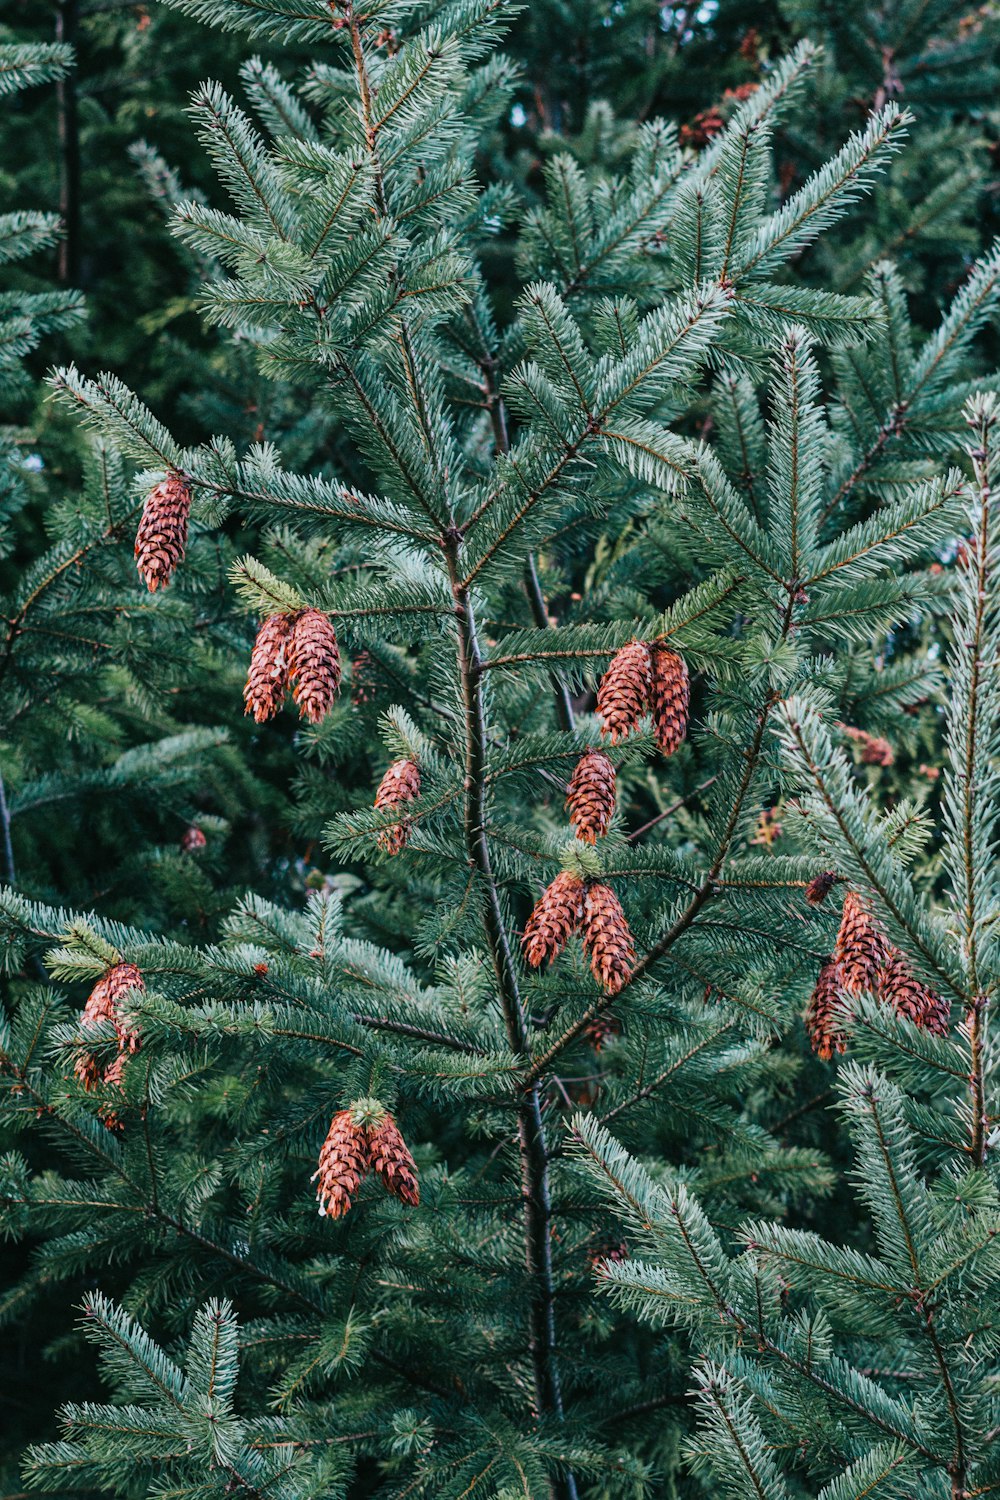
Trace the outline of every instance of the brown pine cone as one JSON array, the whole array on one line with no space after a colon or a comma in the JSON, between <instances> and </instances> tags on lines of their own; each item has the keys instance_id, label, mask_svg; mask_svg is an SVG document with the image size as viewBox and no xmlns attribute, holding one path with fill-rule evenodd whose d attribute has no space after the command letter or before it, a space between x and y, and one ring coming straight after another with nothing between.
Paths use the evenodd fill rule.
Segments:
<instances>
[{"instance_id":1,"label":"brown pine cone","mask_svg":"<svg viewBox=\"0 0 1000 1500\"><path fill-rule=\"evenodd\" d=\"M933 1034L946 1036L950 1028L950 1008L935 991L931 990L916 978L905 956L899 949L891 946L877 979L877 993L880 1000L889 1005L901 1016Z\"/></svg>"},{"instance_id":2,"label":"brown pine cone","mask_svg":"<svg viewBox=\"0 0 1000 1500\"><path fill-rule=\"evenodd\" d=\"M851 890L846 893L835 953L839 967L842 987L848 995L855 996L863 990L875 991L877 985L878 973L887 956L888 950L887 941L871 910L870 904L856 891Z\"/></svg>"},{"instance_id":3,"label":"brown pine cone","mask_svg":"<svg viewBox=\"0 0 1000 1500\"><path fill-rule=\"evenodd\" d=\"M621 1035L622 1027L620 1020L609 1011L606 1011L587 1022L583 1034L595 1052L599 1054L609 1042Z\"/></svg>"},{"instance_id":4,"label":"brown pine cone","mask_svg":"<svg viewBox=\"0 0 1000 1500\"><path fill-rule=\"evenodd\" d=\"M393 762L383 776L377 789L374 804L377 810L395 808L414 800L420 795L421 779L420 769L416 762L408 758L402 758ZM379 847L391 855L396 855L402 850L408 840L411 824L407 817L383 830L378 837Z\"/></svg>"},{"instance_id":5,"label":"brown pine cone","mask_svg":"<svg viewBox=\"0 0 1000 1500\"><path fill-rule=\"evenodd\" d=\"M377 672L373 659L367 650L362 650L351 662L351 701L356 706L362 706L376 698Z\"/></svg>"},{"instance_id":6,"label":"brown pine cone","mask_svg":"<svg viewBox=\"0 0 1000 1500\"><path fill-rule=\"evenodd\" d=\"M294 621L288 654L289 675L295 682L293 696L299 707L301 717L314 724L319 723L330 709L339 690L341 675L341 660L334 627L328 616L320 610L310 608L301 612Z\"/></svg>"},{"instance_id":7,"label":"brown pine cone","mask_svg":"<svg viewBox=\"0 0 1000 1500\"><path fill-rule=\"evenodd\" d=\"M392 1115L387 1112L381 1122L369 1127L368 1138L371 1165L381 1178L387 1190L409 1206L419 1205L419 1188L415 1164Z\"/></svg>"},{"instance_id":8,"label":"brown pine cone","mask_svg":"<svg viewBox=\"0 0 1000 1500\"><path fill-rule=\"evenodd\" d=\"M617 994L630 978L636 955L633 940L622 906L613 891L605 884L596 881L587 885L584 906L583 931L584 948L591 960L592 972L600 985L609 994Z\"/></svg>"},{"instance_id":9,"label":"brown pine cone","mask_svg":"<svg viewBox=\"0 0 1000 1500\"><path fill-rule=\"evenodd\" d=\"M812 879L806 887L804 893L806 902L812 906L820 905L836 883L838 878L835 871L824 871Z\"/></svg>"},{"instance_id":10,"label":"brown pine cone","mask_svg":"<svg viewBox=\"0 0 1000 1500\"><path fill-rule=\"evenodd\" d=\"M651 704L654 728L658 746L665 756L673 754L685 738L687 731L690 691L688 667L682 657L662 643L655 643L651 651Z\"/></svg>"},{"instance_id":11,"label":"brown pine cone","mask_svg":"<svg viewBox=\"0 0 1000 1500\"><path fill-rule=\"evenodd\" d=\"M145 501L136 536L134 552L138 570L151 592L168 584L173 573L185 554L192 493L189 477L172 470L167 476L151 490Z\"/></svg>"},{"instance_id":12,"label":"brown pine cone","mask_svg":"<svg viewBox=\"0 0 1000 1500\"><path fill-rule=\"evenodd\" d=\"M591 844L606 833L615 808L616 773L613 763L603 751L589 748L577 763L569 783L566 805L578 839Z\"/></svg>"},{"instance_id":13,"label":"brown pine cone","mask_svg":"<svg viewBox=\"0 0 1000 1500\"><path fill-rule=\"evenodd\" d=\"M193 854L206 847L207 839L203 831L195 825L191 825L185 831L181 839L180 846L182 852Z\"/></svg>"},{"instance_id":14,"label":"brown pine cone","mask_svg":"<svg viewBox=\"0 0 1000 1500\"><path fill-rule=\"evenodd\" d=\"M829 1061L834 1053L842 1053L846 1050L847 1038L843 1023L849 1013L845 1006L837 963L831 956L822 965L804 1015L804 1023L812 1049L822 1060Z\"/></svg>"},{"instance_id":15,"label":"brown pine cone","mask_svg":"<svg viewBox=\"0 0 1000 1500\"><path fill-rule=\"evenodd\" d=\"M642 642L634 640L618 651L611 661L599 685L597 697L597 711L602 723L602 733L610 735L611 743L615 744L637 728L642 717L648 711L651 683L651 662L649 648Z\"/></svg>"},{"instance_id":16,"label":"brown pine cone","mask_svg":"<svg viewBox=\"0 0 1000 1500\"><path fill-rule=\"evenodd\" d=\"M123 1052L134 1053L140 1050L141 1040L139 1033L124 1023L119 1012L119 1003L132 990L144 991L145 987L141 972L134 964L120 963L109 968L92 988L81 1016L81 1029L84 1033L106 1021L112 1021L118 1039L119 1055L105 1070L93 1054L85 1050L79 1052L74 1065L75 1074L88 1092L115 1073L114 1083L120 1080L120 1056Z\"/></svg>"},{"instance_id":17,"label":"brown pine cone","mask_svg":"<svg viewBox=\"0 0 1000 1500\"><path fill-rule=\"evenodd\" d=\"M571 934L579 927L583 914L585 889L582 879L570 872L562 872L551 882L538 899L526 925L522 940L522 945L526 960L531 967L538 968L546 961L551 962L563 949Z\"/></svg>"},{"instance_id":18,"label":"brown pine cone","mask_svg":"<svg viewBox=\"0 0 1000 1500\"><path fill-rule=\"evenodd\" d=\"M344 1109L334 1115L320 1154L318 1169L311 1180L318 1180L317 1193L320 1215L336 1219L347 1214L352 1205L354 1195L370 1169L371 1163L368 1140L364 1126L356 1124L352 1109Z\"/></svg>"},{"instance_id":19,"label":"brown pine cone","mask_svg":"<svg viewBox=\"0 0 1000 1500\"><path fill-rule=\"evenodd\" d=\"M292 619L283 613L274 613L264 620L258 629L251 656L247 680L244 690L245 713L252 714L257 723L263 723L277 714L282 706L288 683L289 671L289 654L292 632Z\"/></svg>"}]
</instances>

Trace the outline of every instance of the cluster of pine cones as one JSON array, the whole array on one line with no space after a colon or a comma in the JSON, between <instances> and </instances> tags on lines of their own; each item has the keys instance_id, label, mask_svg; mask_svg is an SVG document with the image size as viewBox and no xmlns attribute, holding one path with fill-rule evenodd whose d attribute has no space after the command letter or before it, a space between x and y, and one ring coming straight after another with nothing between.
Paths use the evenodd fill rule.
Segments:
<instances>
[{"instance_id":1,"label":"cluster of pine cones","mask_svg":"<svg viewBox=\"0 0 1000 1500\"><path fill-rule=\"evenodd\" d=\"M108 968L91 990L80 1018L81 1031L85 1034L105 1022L112 1022L118 1043L118 1051L111 1063L104 1067L93 1052L84 1046L78 1051L73 1072L88 1092L100 1086L121 1087L125 1058L141 1050L140 1034L125 1022L121 1013L121 1002L131 992L145 990L143 977L138 967L131 963L121 962ZM109 1129L119 1132L122 1128L120 1117L108 1105L102 1105L99 1111L100 1118Z\"/></svg>"},{"instance_id":2,"label":"cluster of pine cones","mask_svg":"<svg viewBox=\"0 0 1000 1500\"><path fill-rule=\"evenodd\" d=\"M856 890L848 890L844 900L842 917L834 952L822 965L803 1020L813 1049L824 1061L846 1050L847 1038L845 1027L852 1015L851 1000L867 990L897 1013L930 1033L941 1036L947 1035L950 1023L950 1006L915 976L904 954L890 942L870 903ZM838 879L832 872L826 872L807 887L806 899L815 905Z\"/></svg>"},{"instance_id":3,"label":"cluster of pine cones","mask_svg":"<svg viewBox=\"0 0 1000 1500\"><path fill-rule=\"evenodd\" d=\"M380 1177L387 1190L407 1205L419 1205L419 1188L415 1164L393 1117L375 1100L360 1100L334 1115L320 1154L318 1170L314 1175L321 1215L336 1218L346 1216L363 1181L372 1170Z\"/></svg>"},{"instance_id":4,"label":"cluster of pine cones","mask_svg":"<svg viewBox=\"0 0 1000 1500\"><path fill-rule=\"evenodd\" d=\"M335 1218L345 1216L362 1181L373 1170L391 1193L410 1206L419 1205L419 1188L415 1164L394 1119L376 1100L361 1100L335 1115L320 1154L317 1173L320 1213ZM122 1015L121 1005L127 994L146 991L142 972L132 963L120 962L108 968L92 988L79 1021L84 1036L105 1022L112 1023L118 1042L118 1052L111 1063L104 1066L84 1042L78 1047L73 1073L88 1092L102 1086L121 1088L125 1059L141 1050L141 1035ZM101 1106L98 1114L107 1128L118 1133L124 1128L120 1117L109 1103Z\"/></svg>"},{"instance_id":5,"label":"cluster of pine cones","mask_svg":"<svg viewBox=\"0 0 1000 1500\"><path fill-rule=\"evenodd\" d=\"M594 976L606 993L617 994L630 979L636 955L633 939L621 903L608 885L563 870L540 895L525 929L522 942L527 963L536 968L556 958L574 932L581 931ZM646 643L634 639L614 655L599 685L596 704L602 731L615 744L638 729L644 716L651 713L658 746L666 756L673 753L683 741L687 730L690 689L686 662L662 642ZM603 750L591 748L579 759L569 783L566 805L577 838L592 845L606 833L615 809L616 775L612 760ZM605 1029L591 1040L598 1049L611 1033Z\"/></svg>"},{"instance_id":6,"label":"cluster of pine cones","mask_svg":"<svg viewBox=\"0 0 1000 1500\"><path fill-rule=\"evenodd\" d=\"M280 711L289 685L294 684L293 696L302 718L315 724L320 722L332 706L340 687L342 671L339 647L332 622L326 614L316 608L306 608L294 614L274 613L264 620L257 633L244 692L245 712L253 715L257 723L265 722Z\"/></svg>"}]
</instances>

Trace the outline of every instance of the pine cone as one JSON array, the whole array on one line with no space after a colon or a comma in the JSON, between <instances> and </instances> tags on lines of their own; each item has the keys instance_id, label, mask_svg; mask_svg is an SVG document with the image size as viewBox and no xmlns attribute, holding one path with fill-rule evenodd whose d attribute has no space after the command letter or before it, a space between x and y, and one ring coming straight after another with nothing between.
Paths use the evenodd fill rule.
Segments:
<instances>
[{"instance_id":1,"label":"pine cone","mask_svg":"<svg viewBox=\"0 0 1000 1500\"><path fill-rule=\"evenodd\" d=\"M207 838L203 831L195 825L191 825L185 831L181 839L180 846L182 852L194 854L207 846Z\"/></svg>"},{"instance_id":2,"label":"pine cone","mask_svg":"<svg viewBox=\"0 0 1000 1500\"><path fill-rule=\"evenodd\" d=\"M878 974L888 954L887 941L868 904L857 891L848 891L844 900L842 918L838 934L835 955L839 966L842 988L852 997L864 990L875 991L877 984Z\"/></svg>"},{"instance_id":3,"label":"pine cone","mask_svg":"<svg viewBox=\"0 0 1000 1500\"><path fill-rule=\"evenodd\" d=\"M609 735L613 745L637 728L641 719L648 709L651 684L651 662L649 648L642 642L635 640L619 650L612 659L599 685L597 697L597 710L602 722L602 732Z\"/></svg>"},{"instance_id":4,"label":"pine cone","mask_svg":"<svg viewBox=\"0 0 1000 1500\"><path fill-rule=\"evenodd\" d=\"M879 999L890 1006L901 1016L933 1034L946 1036L950 1028L950 1008L935 991L931 990L916 978L904 954L892 945L877 978L877 994Z\"/></svg>"},{"instance_id":5,"label":"pine cone","mask_svg":"<svg viewBox=\"0 0 1000 1500\"><path fill-rule=\"evenodd\" d=\"M804 893L806 902L811 906L819 906L837 882L838 877L835 871L824 871L812 879L806 887Z\"/></svg>"},{"instance_id":6,"label":"pine cone","mask_svg":"<svg viewBox=\"0 0 1000 1500\"><path fill-rule=\"evenodd\" d=\"M246 713L251 713L257 723L263 723L277 714L282 706L288 683L289 671L289 655L292 632L292 619L285 614L275 613L266 618L258 629L251 657L247 680L243 694Z\"/></svg>"},{"instance_id":7,"label":"pine cone","mask_svg":"<svg viewBox=\"0 0 1000 1500\"><path fill-rule=\"evenodd\" d=\"M415 800L420 795L421 779L420 769L416 762L408 758L401 758L392 763L382 778L376 793L374 805L377 810L395 808ZM391 855L396 855L402 850L408 840L411 824L407 817L394 825L383 830L378 839L379 847Z\"/></svg>"},{"instance_id":8,"label":"pine cone","mask_svg":"<svg viewBox=\"0 0 1000 1500\"><path fill-rule=\"evenodd\" d=\"M592 972L600 985L608 994L616 994L629 981L636 955L633 940L624 912L616 895L607 885L594 881L586 889L583 924L584 947L591 961Z\"/></svg>"},{"instance_id":9,"label":"pine cone","mask_svg":"<svg viewBox=\"0 0 1000 1500\"><path fill-rule=\"evenodd\" d=\"M320 1215L336 1219L344 1216L351 1208L354 1196L369 1170L371 1163L368 1140L364 1127L356 1123L352 1109L345 1109L334 1115L320 1154L318 1169L311 1180L318 1180L317 1193Z\"/></svg>"},{"instance_id":10,"label":"pine cone","mask_svg":"<svg viewBox=\"0 0 1000 1500\"><path fill-rule=\"evenodd\" d=\"M79 1052L74 1065L74 1074L88 1091L115 1075L112 1081L120 1082L120 1059L123 1052L134 1053L140 1050L141 1040L139 1033L124 1024L119 1013L119 1002L132 990L144 991L145 987L141 972L134 964L120 963L109 968L93 987L85 1004L80 1023L83 1033L109 1020L114 1025L119 1047L119 1055L105 1070L93 1054L85 1050Z\"/></svg>"},{"instance_id":11,"label":"pine cone","mask_svg":"<svg viewBox=\"0 0 1000 1500\"><path fill-rule=\"evenodd\" d=\"M294 697L299 706L301 717L318 724L330 709L339 689L341 677L340 655L334 628L328 616L319 610L310 608L301 612L294 621L288 656L290 677L295 680Z\"/></svg>"},{"instance_id":12,"label":"pine cone","mask_svg":"<svg viewBox=\"0 0 1000 1500\"><path fill-rule=\"evenodd\" d=\"M417 1206L419 1202L419 1188L414 1160L392 1115L387 1112L381 1122L369 1127L368 1142L372 1169L378 1173L389 1192L410 1206Z\"/></svg>"},{"instance_id":13,"label":"pine cone","mask_svg":"<svg viewBox=\"0 0 1000 1500\"><path fill-rule=\"evenodd\" d=\"M672 755L685 738L687 730L690 693L688 668L682 657L664 645L657 642L651 650L651 702L654 728L658 746L665 756Z\"/></svg>"},{"instance_id":14,"label":"pine cone","mask_svg":"<svg viewBox=\"0 0 1000 1500\"><path fill-rule=\"evenodd\" d=\"M538 899L525 928L522 944L527 962L532 968L538 968L545 962L554 960L563 949L571 934L578 929L583 915L585 888L581 878L570 872L562 872L551 882Z\"/></svg>"},{"instance_id":15,"label":"pine cone","mask_svg":"<svg viewBox=\"0 0 1000 1500\"><path fill-rule=\"evenodd\" d=\"M375 662L367 650L362 650L351 662L351 701L356 706L362 706L375 699L377 684L377 671Z\"/></svg>"},{"instance_id":16,"label":"pine cone","mask_svg":"<svg viewBox=\"0 0 1000 1500\"><path fill-rule=\"evenodd\" d=\"M616 772L610 758L600 750L588 749L577 763L569 783L566 804L577 838L591 844L606 833L615 808Z\"/></svg>"},{"instance_id":17,"label":"pine cone","mask_svg":"<svg viewBox=\"0 0 1000 1500\"><path fill-rule=\"evenodd\" d=\"M179 472L173 471L150 491L145 502L135 541L135 556L139 572L151 592L166 586L185 553L192 493L190 480Z\"/></svg>"},{"instance_id":18,"label":"pine cone","mask_svg":"<svg viewBox=\"0 0 1000 1500\"><path fill-rule=\"evenodd\" d=\"M622 1027L620 1020L609 1011L606 1011L594 1017L586 1024L583 1034L595 1052L599 1054L609 1042L621 1035Z\"/></svg>"},{"instance_id":19,"label":"pine cone","mask_svg":"<svg viewBox=\"0 0 1000 1500\"><path fill-rule=\"evenodd\" d=\"M846 1050L847 1036L842 1023L848 1014L844 1002L837 962L830 956L822 965L804 1015L804 1023L812 1049L822 1060L829 1061L834 1053L842 1053Z\"/></svg>"}]
</instances>

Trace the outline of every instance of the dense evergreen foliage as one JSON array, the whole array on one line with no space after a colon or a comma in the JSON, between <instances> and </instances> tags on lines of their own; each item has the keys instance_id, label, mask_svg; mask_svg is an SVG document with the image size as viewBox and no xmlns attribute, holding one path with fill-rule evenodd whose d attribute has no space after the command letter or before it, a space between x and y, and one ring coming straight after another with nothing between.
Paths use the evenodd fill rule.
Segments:
<instances>
[{"instance_id":1,"label":"dense evergreen foliage","mask_svg":"<svg viewBox=\"0 0 1000 1500\"><path fill-rule=\"evenodd\" d=\"M958 1500L1000 1492L996 1062L988 1024L998 965L998 383L999 246L992 243L996 14L942 6L514 5L488 0L185 0L138 7L62 0L57 12L24 0L0 29L1 259L0 801L2 1354L3 1493L289 1497L694 1497Z\"/></svg>"}]
</instances>

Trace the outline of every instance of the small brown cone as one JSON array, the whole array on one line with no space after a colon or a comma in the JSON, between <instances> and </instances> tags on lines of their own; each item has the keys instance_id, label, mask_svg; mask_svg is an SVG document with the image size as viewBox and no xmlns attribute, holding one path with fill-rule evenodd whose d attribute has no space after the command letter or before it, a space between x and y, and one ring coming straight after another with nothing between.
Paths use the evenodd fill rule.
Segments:
<instances>
[{"instance_id":1,"label":"small brown cone","mask_svg":"<svg viewBox=\"0 0 1000 1500\"><path fill-rule=\"evenodd\" d=\"M591 844L606 833L615 808L616 773L613 763L603 751L589 748L577 763L569 783L566 804L577 838Z\"/></svg>"},{"instance_id":2,"label":"small brown cone","mask_svg":"<svg viewBox=\"0 0 1000 1500\"><path fill-rule=\"evenodd\" d=\"M851 890L845 897L835 954L839 967L841 984L848 995L856 996L863 990L875 991L877 985L878 974L888 954L887 940L872 913L869 903L856 891Z\"/></svg>"},{"instance_id":3,"label":"small brown cone","mask_svg":"<svg viewBox=\"0 0 1000 1500\"><path fill-rule=\"evenodd\" d=\"M84 1033L107 1021L112 1022L118 1039L119 1055L105 1070L91 1052L85 1049L79 1052L74 1065L75 1075L88 1091L107 1081L120 1082L122 1053L135 1053L140 1049L141 1039L138 1032L124 1023L119 1010L120 1003L131 990L143 991L145 987L141 972L134 964L120 963L109 968L93 987L81 1015L81 1029Z\"/></svg>"},{"instance_id":4,"label":"small brown cone","mask_svg":"<svg viewBox=\"0 0 1000 1500\"><path fill-rule=\"evenodd\" d=\"M372 1169L378 1173L389 1192L410 1206L417 1206L419 1202L419 1187L414 1160L392 1115L387 1112L381 1122L369 1127L368 1142Z\"/></svg>"},{"instance_id":5,"label":"small brown cone","mask_svg":"<svg viewBox=\"0 0 1000 1500\"><path fill-rule=\"evenodd\" d=\"M328 616L320 610L310 608L301 612L294 621L288 656L290 677L295 681L293 695L299 707L301 717L315 724L320 722L331 708L339 690L342 670L338 645L333 625Z\"/></svg>"},{"instance_id":6,"label":"small brown cone","mask_svg":"<svg viewBox=\"0 0 1000 1500\"><path fill-rule=\"evenodd\" d=\"M650 694L654 728L658 746L665 757L673 754L686 737L690 696L690 685L687 665L681 656L662 644L654 644L650 652L652 665Z\"/></svg>"},{"instance_id":7,"label":"small brown cone","mask_svg":"<svg viewBox=\"0 0 1000 1500\"><path fill-rule=\"evenodd\" d=\"M317 1195L320 1215L336 1219L344 1216L351 1208L354 1196L369 1170L371 1163L367 1136L364 1127L356 1123L352 1109L345 1109L334 1115L320 1154L318 1169L312 1180L317 1181Z\"/></svg>"},{"instance_id":8,"label":"small brown cone","mask_svg":"<svg viewBox=\"0 0 1000 1500\"><path fill-rule=\"evenodd\" d=\"M256 723L263 723L278 713L282 705L288 684L289 670L288 660L292 631L292 619L285 614L275 613L265 619L258 629L252 653L244 693L245 713L252 714Z\"/></svg>"},{"instance_id":9,"label":"small brown cone","mask_svg":"<svg viewBox=\"0 0 1000 1500\"><path fill-rule=\"evenodd\" d=\"M203 831L195 825L191 825L186 830L181 839L180 845L181 851L193 855L207 846L207 838Z\"/></svg>"},{"instance_id":10,"label":"small brown cone","mask_svg":"<svg viewBox=\"0 0 1000 1500\"><path fill-rule=\"evenodd\" d=\"M135 558L139 572L151 592L168 584L173 573L185 554L192 493L190 479L176 471L172 471L151 490L145 501L135 541Z\"/></svg>"},{"instance_id":11,"label":"small brown cone","mask_svg":"<svg viewBox=\"0 0 1000 1500\"><path fill-rule=\"evenodd\" d=\"M950 1008L935 991L931 990L916 978L904 954L892 946L878 976L877 985L878 998L890 1006L901 1016L933 1034L947 1036L950 1026Z\"/></svg>"},{"instance_id":12,"label":"small brown cone","mask_svg":"<svg viewBox=\"0 0 1000 1500\"><path fill-rule=\"evenodd\" d=\"M838 877L835 871L824 871L812 879L805 888L804 896L807 903L811 906L817 906L823 902L837 881Z\"/></svg>"},{"instance_id":13,"label":"small brown cone","mask_svg":"<svg viewBox=\"0 0 1000 1500\"><path fill-rule=\"evenodd\" d=\"M843 1023L847 1015L836 961L831 957L824 961L804 1015L804 1023L812 1049L822 1060L829 1061L834 1053L843 1053L846 1048L847 1038Z\"/></svg>"},{"instance_id":14,"label":"small brown cone","mask_svg":"<svg viewBox=\"0 0 1000 1500\"><path fill-rule=\"evenodd\" d=\"M592 972L600 985L608 994L617 994L630 978L636 955L632 936L622 907L616 895L606 884L594 881L586 889L583 924L584 947L591 961Z\"/></svg>"},{"instance_id":15,"label":"small brown cone","mask_svg":"<svg viewBox=\"0 0 1000 1500\"><path fill-rule=\"evenodd\" d=\"M597 710L602 723L602 732L610 736L611 743L615 744L637 728L642 717L648 711L651 681L651 662L649 648L642 642L635 640L619 650L612 659L599 685L597 697Z\"/></svg>"},{"instance_id":16,"label":"small brown cone","mask_svg":"<svg viewBox=\"0 0 1000 1500\"><path fill-rule=\"evenodd\" d=\"M377 789L374 804L376 810L397 808L415 800L420 795L421 777L419 766L413 759L402 758L393 762L383 776ZM403 849L408 839L411 825L407 817L380 832L378 839L379 847L391 855L396 855Z\"/></svg>"},{"instance_id":17,"label":"small brown cone","mask_svg":"<svg viewBox=\"0 0 1000 1500\"><path fill-rule=\"evenodd\" d=\"M595 1052L600 1054L608 1043L622 1034L622 1026L620 1020L609 1011L606 1011L587 1022L583 1034Z\"/></svg>"},{"instance_id":18,"label":"small brown cone","mask_svg":"<svg viewBox=\"0 0 1000 1500\"><path fill-rule=\"evenodd\" d=\"M354 705L360 707L374 700L377 688L377 668L368 650L362 650L351 662L351 700Z\"/></svg>"},{"instance_id":19,"label":"small brown cone","mask_svg":"<svg viewBox=\"0 0 1000 1500\"><path fill-rule=\"evenodd\" d=\"M579 926L583 915L585 888L580 877L570 872L562 872L551 882L538 899L525 928L522 944L526 960L531 967L537 968L547 961L551 962L563 949L570 936Z\"/></svg>"}]
</instances>

